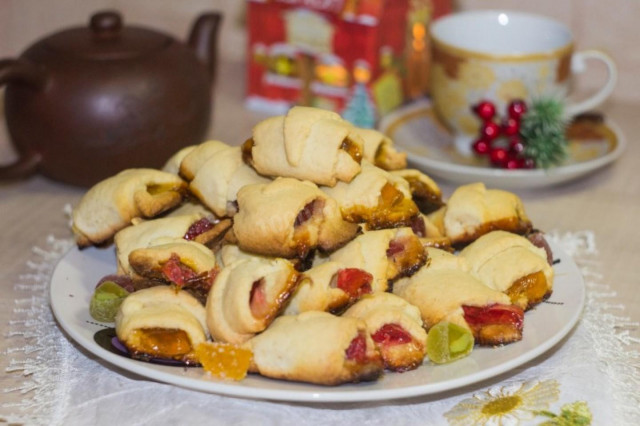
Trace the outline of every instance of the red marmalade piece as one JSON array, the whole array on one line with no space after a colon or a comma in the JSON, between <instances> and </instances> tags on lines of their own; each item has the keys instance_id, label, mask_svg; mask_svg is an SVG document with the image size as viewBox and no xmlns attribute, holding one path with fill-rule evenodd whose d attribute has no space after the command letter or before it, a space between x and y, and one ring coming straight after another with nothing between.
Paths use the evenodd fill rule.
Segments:
<instances>
[{"instance_id":1,"label":"red marmalade piece","mask_svg":"<svg viewBox=\"0 0 640 426\"><path fill-rule=\"evenodd\" d=\"M368 294L372 292L371 284L373 280L373 276L369 273L359 268L345 268L338 271L337 278L337 287L353 298L358 298L364 294Z\"/></svg>"},{"instance_id":2,"label":"red marmalade piece","mask_svg":"<svg viewBox=\"0 0 640 426\"><path fill-rule=\"evenodd\" d=\"M412 339L410 335L401 325L393 323L389 323L391 324L386 324L381 327L372 335L372 339L377 343L388 346L409 343Z\"/></svg>"}]
</instances>

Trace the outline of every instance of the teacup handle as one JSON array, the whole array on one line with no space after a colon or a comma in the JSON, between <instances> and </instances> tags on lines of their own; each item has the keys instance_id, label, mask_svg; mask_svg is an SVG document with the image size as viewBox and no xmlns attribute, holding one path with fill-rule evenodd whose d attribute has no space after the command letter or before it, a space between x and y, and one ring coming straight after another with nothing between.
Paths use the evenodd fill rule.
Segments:
<instances>
[{"instance_id":1,"label":"teacup handle","mask_svg":"<svg viewBox=\"0 0 640 426\"><path fill-rule=\"evenodd\" d=\"M608 74L606 83L594 94L588 98L582 101L567 105L566 112L568 116L574 116L592 109L596 107L606 100L610 96L614 89L617 81L617 68L612 58L603 52L596 50L587 50L574 53L572 57L571 67L572 73L581 73L585 71L587 67L585 62L589 59L601 60L606 65Z\"/></svg>"},{"instance_id":2,"label":"teacup handle","mask_svg":"<svg viewBox=\"0 0 640 426\"><path fill-rule=\"evenodd\" d=\"M32 63L22 59L4 59L0 61L0 86L11 83L20 84L24 84L36 90L42 89L46 80L44 73L38 69ZM18 152L19 158L13 163L8 165L0 166L0 180L9 179L24 178L29 176L36 172L42 158L40 154L29 148Z\"/></svg>"}]
</instances>

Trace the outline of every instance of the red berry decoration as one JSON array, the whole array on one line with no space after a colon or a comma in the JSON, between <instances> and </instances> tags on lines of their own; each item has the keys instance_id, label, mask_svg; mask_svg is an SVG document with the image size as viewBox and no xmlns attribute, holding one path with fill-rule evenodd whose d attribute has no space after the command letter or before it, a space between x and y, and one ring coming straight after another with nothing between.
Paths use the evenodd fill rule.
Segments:
<instances>
[{"instance_id":1,"label":"red berry decoration","mask_svg":"<svg viewBox=\"0 0 640 426\"><path fill-rule=\"evenodd\" d=\"M523 142L520 137L516 136L514 136L510 138L509 143L509 152L514 155L520 154L524 151L525 147L525 146Z\"/></svg>"},{"instance_id":2,"label":"red berry decoration","mask_svg":"<svg viewBox=\"0 0 640 426\"><path fill-rule=\"evenodd\" d=\"M520 128L520 124L519 119L513 118L514 117L510 117L503 121L501 131L502 129L502 133L506 136L510 136L517 135L519 132Z\"/></svg>"},{"instance_id":3,"label":"red berry decoration","mask_svg":"<svg viewBox=\"0 0 640 426\"><path fill-rule=\"evenodd\" d=\"M482 155L488 153L490 148L490 142L482 138L477 140L473 143L472 147L475 153Z\"/></svg>"},{"instance_id":4,"label":"red berry decoration","mask_svg":"<svg viewBox=\"0 0 640 426\"><path fill-rule=\"evenodd\" d=\"M508 152L505 148L498 147L492 148L489 152L489 156L490 162L494 165L502 167L506 164L508 157Z\"/></svg>"},{"instance_id":5,"label":"red berry decoration","mask_svg":"<svg viewBox=\"0 0 640 426\"><path fill-rule=\"evenodd\" d=\"M500 126L492 121L485 121L481 127L480 132L482 137L489 140L493 140L497 138L500 134Z\"/></svg>"},{"instance_id":6,"label":"red berry decoration","mask_svg":"<svg viewBox=\"0 0 640 426\"><path fill-rule=\"evenodd\" d=\"M496 112L495 106L492 102L484 100L475 105L473 108L474 113L481 119L485 121L491 120L494 116Z\"/></svg>"},{"instance_id":7,"label":"red berry decoration","mask_svg":"<svg viewBox=\"0 0 640 426\"><path fill-rule=\"evenodd\" d=\"M523 114L525 114L527 110L526 104L523 100L517 99L519 100L514 100L509 103L507 110L509 117L517 120L521 118Z\"/></svg>"}]
</instances>

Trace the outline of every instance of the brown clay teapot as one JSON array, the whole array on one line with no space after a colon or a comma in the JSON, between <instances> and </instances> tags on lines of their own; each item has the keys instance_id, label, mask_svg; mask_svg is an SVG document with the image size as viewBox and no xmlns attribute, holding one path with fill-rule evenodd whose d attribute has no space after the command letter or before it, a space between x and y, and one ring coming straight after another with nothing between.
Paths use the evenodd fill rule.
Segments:
<instances>
[{"instance_id":1,"label":"brown clay teapot","mask_svg":"<svg viewBox=\"0 0 640 426\"><path fill-rule=\"evenodd\" d=\"M7 129L19 156L15 163L0 168L0 179L26 177L38 171L53 179L80 186L89 186L127 167L161 167L170 156L182 147L202 142L206 136L211 114L211 99L216 57L217 35L221 14L209 13L199 16L191 29L188 42L184 44L167 35L142 27L124 27L120 13L104 10L91 16L89 26L62 30L35 43L17 59L0 59L0 85L6 85L5 110Z\"/></svg>"}]
</instances>

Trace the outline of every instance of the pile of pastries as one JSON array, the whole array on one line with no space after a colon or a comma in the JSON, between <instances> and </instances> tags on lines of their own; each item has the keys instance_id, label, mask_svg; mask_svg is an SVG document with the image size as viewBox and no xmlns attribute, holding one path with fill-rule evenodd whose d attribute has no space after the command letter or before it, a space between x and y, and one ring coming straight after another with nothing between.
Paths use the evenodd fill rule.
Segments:
<instances>
[{"instance_id":1,"label":"pile of pastries","mask_svg":"<svg viewBox=\"0 0 640 426\"><path fill-rule=\"evenodd\" d=\"M78 247L115 245L118 276L127 277L133 289L120 305L115 318L116 335L135 359L168 358L198 364L196 348L204 342L221 342L251 351L249 371L266 377L328 385L377 379L385 371L407 371L425 363L427 330L444 320L470 330L477 345L509 345L523 338L524 312L550 296L554 279L550 252L540 234L536 234L519 198L513 193L487 188L480 182L459 187L445 200L438 185L425 173L407 168L406 155L396 150L391 140L379 131L355 127L333 112L307 107L293 107L286 115L269 118L256 125L250 138L240 147L213 140L179 150L162 169L128 169L91 187L73 211L73 230Z\"/></svg>"}]
</instances>

